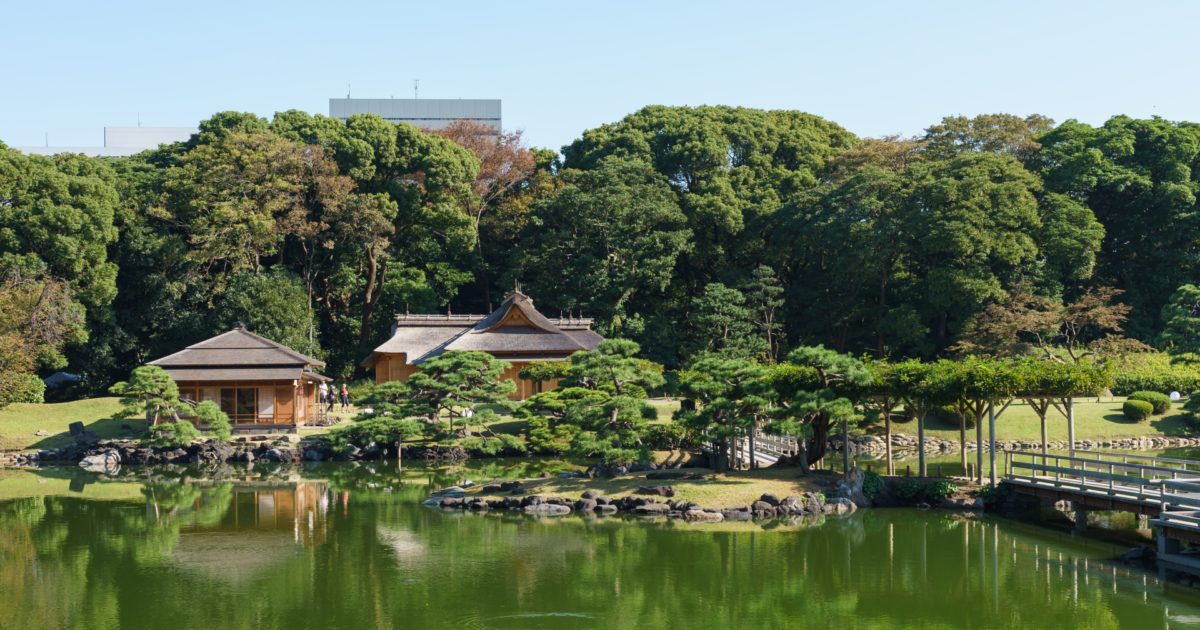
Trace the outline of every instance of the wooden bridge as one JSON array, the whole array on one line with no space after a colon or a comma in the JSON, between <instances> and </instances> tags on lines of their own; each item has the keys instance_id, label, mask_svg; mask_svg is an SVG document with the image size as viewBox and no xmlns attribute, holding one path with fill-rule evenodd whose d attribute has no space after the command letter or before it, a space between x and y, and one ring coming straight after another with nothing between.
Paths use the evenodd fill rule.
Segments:
<instances>
[{"instance_id":1,"label":"wooden bridge","mask_svg":"<svg viewBox=\"0 0 1200 630\"><path fill-rule=\"evenodd\" d=\"M1115 510L1132 512L1151 517L1150 523L1156 527L1159 566L1200 575L1200 556L1180 553L1184 543L1200 543L1200 460L1105 452L1077 450L1071 454L1050 454L1037 451L1005 451L1004 482L1017 492L1055 501L1070 501L1076 512L1077 523L1086 523L1086 510Z\"/></svg>"}]
</instances>

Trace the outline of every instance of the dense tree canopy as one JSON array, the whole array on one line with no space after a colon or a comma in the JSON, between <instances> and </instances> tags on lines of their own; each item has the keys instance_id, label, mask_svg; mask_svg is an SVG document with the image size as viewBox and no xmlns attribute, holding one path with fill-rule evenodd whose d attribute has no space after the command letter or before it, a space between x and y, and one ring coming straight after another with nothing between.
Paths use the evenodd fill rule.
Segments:
<instances>
[{"instance_id":1,"label":"dense tree canopy","mask_svg":"<svg viewBox=\"0 0 1200 630\"><path fill-rule=\"evenodd\" d=\"M30 157L0 146L0 266L23 277L22 291L44 286L69 325L12 370L24 376L64 368L83 374L88 391L101 392L137 365L220 331L234 320L326 360L334 376L354 376L363 357L387 335L394 312L480 312L519 282L545 312L594 316L599 333L636 340L643 355L674 369L706 356L770 363L794 348L819 345L843 355L930 359L960 353L1055 356L1064 361L1144 343L1183 350L1191 347L1188 286L1200 282L1196 160L1200 155L1200 125L1117 116L1100 126L1005 114L944 118L916 138L858 138L830 121L806 113L717 106L649 107L582 133L561 152L525 147L517 133L486 135L462 125L438 135L369 115L341 120L289 110L269 119L238 112L217 113L188 141L126 158Z\"/></svg>"}]
</instances>

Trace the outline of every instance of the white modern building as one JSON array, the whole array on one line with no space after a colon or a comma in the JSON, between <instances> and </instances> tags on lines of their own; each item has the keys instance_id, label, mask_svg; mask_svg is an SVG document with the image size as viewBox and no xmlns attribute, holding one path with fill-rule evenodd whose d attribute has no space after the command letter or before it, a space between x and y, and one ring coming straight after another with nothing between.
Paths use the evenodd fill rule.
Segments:
<instances>
[{"instance_id":1,"label":"white modern building","mask_svg":"<svg viewBox=\"0 0 1200 630\"><path fill-rule=\"evenodd\" d=\"M158 148L160 145L186 141L199 130L195 127L104 127L104 143L102 147L64 146L20 146L14 148L27 154L52 155L63 153L80 153L91 156L127 156L136 154L146 150Z\"/></svg>"},{"instance_id":2,"label":"white modern building","mask_svg":"<svg viewBox=\"0 0 1200 630\"><path fill-rule=\"evenodd\" d=\"M469 120L490 126L498 132L502 129L501 118L501 101L497 99L418 99L330 98L329 103L329 116L343 120L354 114L375 114L389 121L408 123L423 129L434 130L443 128L457 120Z\"/></svg>"}]
</instances>

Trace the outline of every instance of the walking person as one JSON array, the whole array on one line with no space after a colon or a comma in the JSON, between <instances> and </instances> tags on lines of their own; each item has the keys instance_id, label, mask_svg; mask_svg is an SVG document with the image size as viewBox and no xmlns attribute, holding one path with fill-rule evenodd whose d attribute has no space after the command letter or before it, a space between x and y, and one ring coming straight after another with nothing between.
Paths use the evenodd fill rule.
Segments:
<instances>
[{"instance_id":1,"label":"walking person","mask_svg":"<svg viewBox=\"0 0 1200 630\"><path fill-rule=\"evenodd\" d=\"M348 384L344 381L341 386L340 395L342 410L347 411L350 405L350 400L348 388Z\"/></svg>"},{"instance_id":2,"label":"walking person","mask_svg":"<svg viewBox=\"0 0 1200 630\"><path fill-rule=\"evenodd\" d=\"M321 382L319 386L318 399L318 405L324 405L327 403L330 392L330 388L326 382Z\"/></svg>"}]
</instances>

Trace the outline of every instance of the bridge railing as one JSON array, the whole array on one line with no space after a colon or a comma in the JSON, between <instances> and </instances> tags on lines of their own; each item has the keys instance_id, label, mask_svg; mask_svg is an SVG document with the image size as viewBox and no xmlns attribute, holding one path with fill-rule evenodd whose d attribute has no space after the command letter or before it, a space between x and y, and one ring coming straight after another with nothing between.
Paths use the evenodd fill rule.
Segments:
<instances>
[{"instance_id":1,"label":"bridge railing","mask_svg":"<svg viewBox=\"0 0 1200 630\"><path fill-rule=\"evenodd\" d=\"M1200 467L1200 461L1171 458L1160 458L1101 452L1077 452L1073 455L1043 453L1036 451L1005 450L1005 471L1007 480L1025 486L1063 490L1089 496L1104 497L1157 506L1164 510L1200 509L1200 479L1194 478L1200 475L1192 467Z\"/></svg>"}]
</instances>

